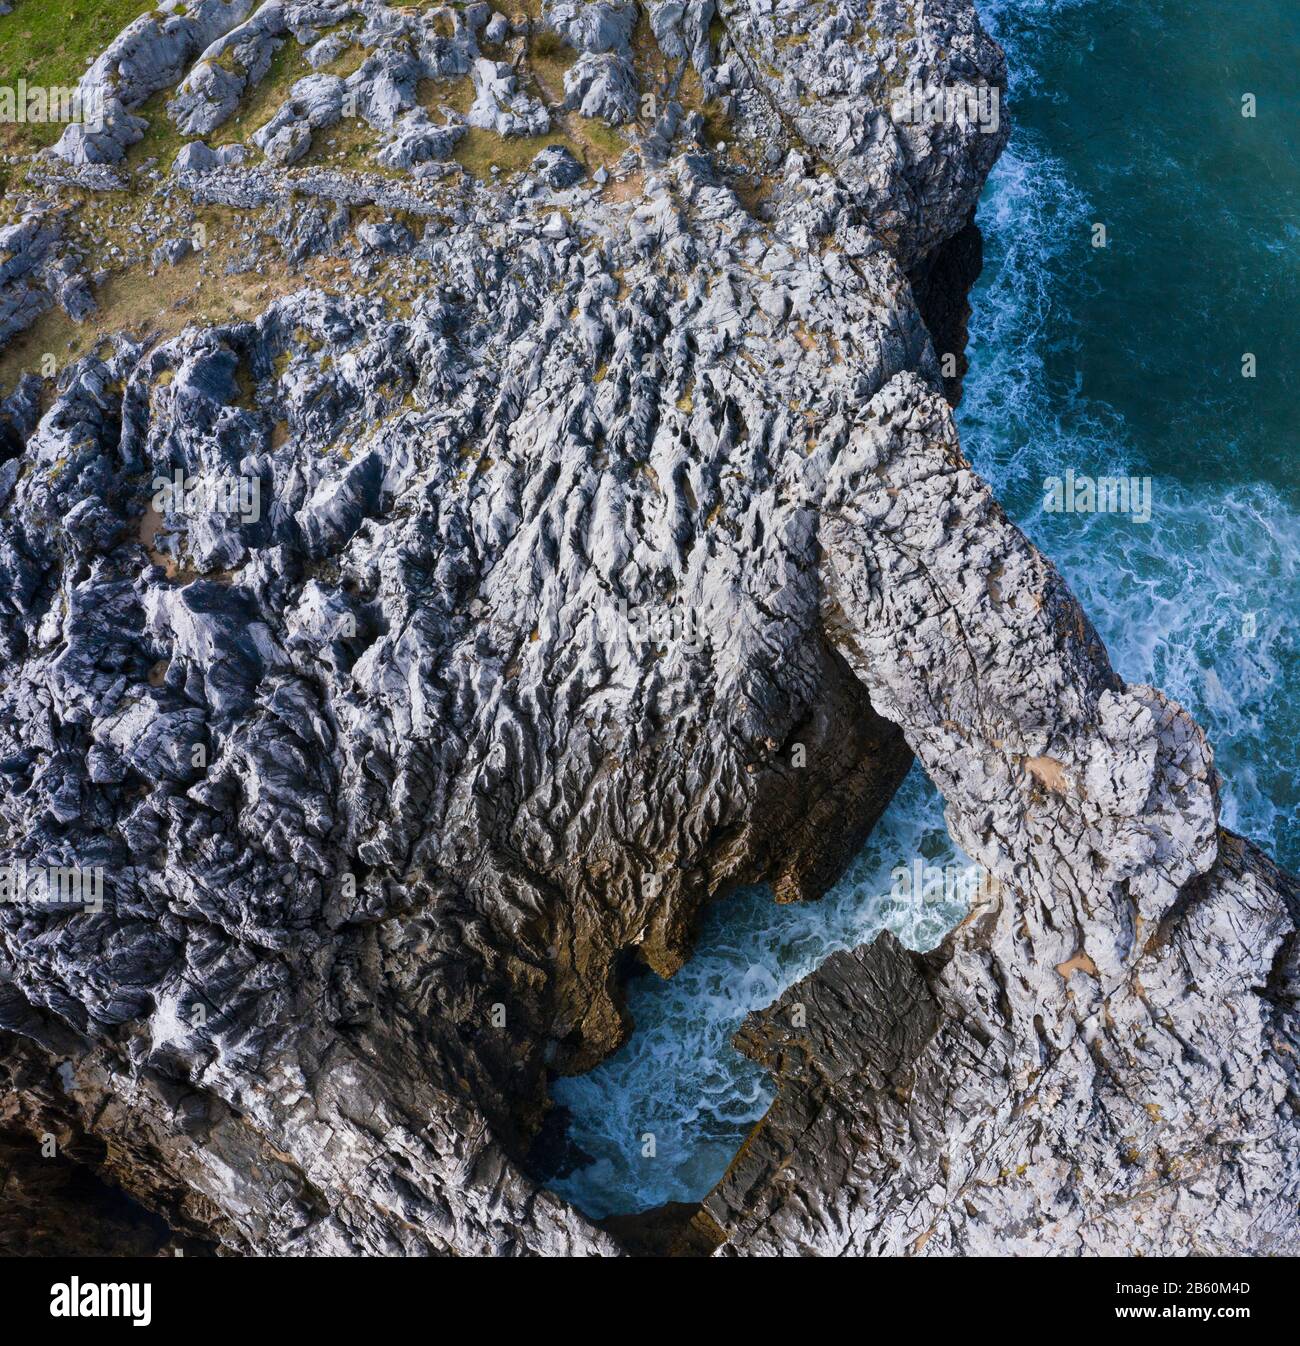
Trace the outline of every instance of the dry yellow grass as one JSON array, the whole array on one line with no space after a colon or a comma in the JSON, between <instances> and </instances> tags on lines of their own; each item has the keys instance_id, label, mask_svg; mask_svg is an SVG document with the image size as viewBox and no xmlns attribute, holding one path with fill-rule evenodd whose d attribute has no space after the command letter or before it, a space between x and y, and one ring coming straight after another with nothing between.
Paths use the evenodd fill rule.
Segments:
<instances>
[{"instance_id":1,"label":"dry yellow grass","mask_svg":"<svg viewBox=\"0 0 1300 1346\"><path fill-rule=\"evenodd\" d=\"M278 259L243 274L226 275L226 262L244 251L239 235L245 224L239 212L209 208L200 213L210 242L202 255L192 254L173 267L163 267L152 277L146 262L115 272L95 295L99 308L84 324L76 324L57 308L51 309L0 352L0 395L9 393L25 372L40 373L43 357L50 353L60 369L96 349L108 336L123 332L137 339L165 340L192 323L207 325L255 319L276 298L312 284L336 293L355 287L346 263L336 258L318 258L294 271Z\"/></svg>"}]
</instances>

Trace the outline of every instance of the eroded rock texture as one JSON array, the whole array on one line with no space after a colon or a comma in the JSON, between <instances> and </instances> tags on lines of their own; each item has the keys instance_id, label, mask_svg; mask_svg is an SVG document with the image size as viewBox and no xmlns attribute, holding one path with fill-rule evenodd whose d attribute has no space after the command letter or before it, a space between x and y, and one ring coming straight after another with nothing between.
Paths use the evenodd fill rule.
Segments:
<instances>
[{"instance_id":1,"label":"eroded rock texture","mask_svg":"<svg viewBox=\"0 0 1300 1346\"><path fill-rule=\"evenodd\" d=\"M889 938L832 960L742 1031L743 1046L782 1078L782 1097L706 1207L732 1237L726 1251L806 1250L857 1253L1294 1252L1297 1246L1297 885L1251 846L1219 828L1214 766L1204 736L1181 709L1153 689L1123 686L1059 576L1011 525L961 457L947 406L906 375L878 393L832 473L820 521L827 630L944 792L952 835L999 880L998 891L931 956L912 955ZM792 1030L793 1005L803 1005L810 1029Z\"/></svg>"},{"instance_id":2,"label":"eroded rock texture","mask_svg":"<svg viewBox=\"0 0 1300 1346\"><path fill-rule=\"evenodd\" d=\"M909 283L965 225L1006 132L961 118L900 125L889 105L902 84L1001 87L1004 63L965 2L771 6L744 3L546 5L541 27L575 54L558 101L528 82L532 31L482 7L421 15L376 4L201 5L140 20L89 73L117 102L98 141L70 131L56 153L74 163L122 158L145 100L174 84L167 115L187 134L221 126L290 40L324 71L348 20L368 53L354 72L298 80L249 148L187 145L164 192L240 207L295 265L323 257L348 264L349 284L296 286L250 321L193 325L171 340L126 334L63 371L53 392L29 375L3 404L8 459L0 468L0 810L7 852L38 870L103 874L102 911L30 898L0 906L0 1009L13 1128L63 1135L86 1161L182 1234L238 1252L619 1253L623 1244L529 1177L526 1156L545 1114L547 1072L587 1069L622 1038L616 969L630 952L668 975L686 958L699 908L738 883L767 878L782 901L816 896L839 875L917 753L947 796L953 834L1003 881L1001 904L920 963L886 944L831 962L812 979L810 1029L787 1041L777 1008L747 1035L785 1082L781 1100L708 1205L732 1252L1100 1245L1084 1213L1131 1198L1156 1154L1207 1166L1192 1212L1116 1219L1112 1243L1177 1247L1193 1217L1202 1237L1282 1247L1290 1196L1286 880L1217 830L1212 764L1198 731L1154 692L1121 687L1065 589L960 461L936 350ZM531 170L480 186L445 162L465 135L519 136L578 115L629 127L635 95L653 95L612 175L550 148ZM292 168L347 112L347 98L385 140L388 177ZM422 79L473 80L471 111L435 122L416 102ZM1015 1182L968 1191L994 1145ZM357 202L389 205L393 218L352 226Z\"/></svg>"}]
</instances>

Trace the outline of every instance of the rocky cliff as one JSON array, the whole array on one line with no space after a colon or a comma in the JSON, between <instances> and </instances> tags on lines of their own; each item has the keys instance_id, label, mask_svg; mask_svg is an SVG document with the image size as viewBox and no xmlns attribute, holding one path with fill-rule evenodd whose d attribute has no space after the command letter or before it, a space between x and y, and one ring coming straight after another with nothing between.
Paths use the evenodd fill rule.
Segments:
<instances>
[{"instance_id":1,"label":"rocky cliff","mask_svg":"<svg viewBox=\"0 0 1300 1346\"><path fill-rule=\"evenodd\" d=\"M779 900L816 898L856 851L916 754L945 795L953 836L998 879L993 897L935 953L920 959L886 941L831 960L741 1034L782 1085L778 1100L695 1221L694 1247L744 1252L1295 1248L1295 886L1218 826L1213 761L1196 726L1154 690L1122 686L1072 597L963 462L946 401L958 388L967 220L1008 129L996 114L1004 62L966 2L544 4L532 10L204 0L142 16L87 68L82 90L106 109L99 127L72 126L39 158L9 157L12 235L42 255L0 272L17 287L0 442L0 830L23 887L0 907L0 1122L11 1145L47 1142L137 1203L122 1246L157 1237L146 1211L180 1236L235 1252L616 1254L629 1246L544 1188L549 1077L591 1067L627 1032L618 979L632 957L669 976L687 957L700 908L742 882L770 881ZM97 311L53 303L79 275L95 278ZM29 1179L7 1199L57 1201L58 1183Z\"/></svg>"}]
</instances>

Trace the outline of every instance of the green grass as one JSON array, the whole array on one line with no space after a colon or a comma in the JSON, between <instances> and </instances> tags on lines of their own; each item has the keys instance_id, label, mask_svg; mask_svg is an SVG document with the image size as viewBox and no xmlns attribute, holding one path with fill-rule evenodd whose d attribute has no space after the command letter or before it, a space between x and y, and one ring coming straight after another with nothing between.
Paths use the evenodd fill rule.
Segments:
<instances>
[{"instance_id":1,"label":"green grass","mask_svg":"<svg viewBox=\"0 0 1300 1346\"><path fill-rule=\"evenodd\" d=\"M246 90L235 114L206 138L213 147L236 142L246 142L251 134L270 121L286 98L290 87L306 75L313 73L306 60L305 51L292 37L287 37L272 56L266 75L250 90Z\"/></svg>"},{"instance_id":2,"label":"green grass","mask_svg":"<svg viewBox=\"0 0 1300 1346\"><path fill-rule=\"evenodd\" d=\"M541 150L550 145L564 145L573 151L575 147L565 135L555 133L540 136L520 137L504 137L493 131L470 127L457 145L454 157L466 170L481 181L489 180L491 167L495 165L506 175L526 169Z\"/></svg>"},{"instance_id":3,"label":"green grass","mask_svg":"<svg viewBox=\"0 0 1300 1346\"><path fill-rule=\"evenodd\" d=\"M149 126L142 140L128 149L126 163L133 168L147 158L157 158L160 169L167 171L180 148L192 138L183 136L167 114L165 105L174 95L174 89L168 88L152 96L135 110L136 114L147 119Z\"/></svg>"},{"instance_id":4,"label":"green grass","mask_svg":"<svg viewBox=\"0 0 1300 1346\"><path fill-rule=\"evenodd\" d=\"M37 86L74 85L83 73L87 56L98 56L113 38L135 18L156 8L152 0L76 0L70 5L64 0L16 0L12 13L0 19L0 84L15 86L20 78ZM3 146L15 152L54 142L64 129L58 125L11 125L0 128Z\"/></svg>"},{"instance_id":5,"label":"green grass","mask_svg":"<svg viewBox=\"0 0 1300 1346\"><path fill-rule=\"evenodd\" d=\"M616 131L597 120L569 114L549 134L529 137L503 137L492 131L470 127L458 143L453 158L479 181L489 181L491 169L495 164L506 176L527 169L540 150L552 145L564 146L591 171L600 165L611 166L627 150L627 141Z\"/></svg>"},{"instance_id":6,"label":"green grass","mask_svg":"<svg viewBox=\"0 0 1300 1346\"><path fill-rule=\"evenodd\" d=\"M454 80L421 80L417 86L417 103L428 111L435 113L446 107L458 112L463 116L467 115L475 99L475 88L471 76L465 76Z\"/></svg>"},{"instance_id":7,"label":"green grass","mask_svg":"<svg viewBox=\"0 0 1300 1346\"><path fill-rule=\"evenodd\" d=\"M373 173L391 177L404 178L406 173L380 165L374 157L381 144L379 135L361 117L344 119L331 128L314 131L311 149L295 165L303 167L325 167Z\"/></svg>"},{"instance_id":8,"label":"green grass","mask_svg":"<svg viewBox=\"0 0 1300 1346\"><path fill-rule=\"evenodd\" d=\"M574 114L576 121L576 134L585 142L592 153L578 156L590 161L591 166L610 166L619 160L629 147L629 142L619 131L598 118L581 117Z\"/></svg>"},{"instance_id":9,"label":"green grass","mask_svg":"<svg viewBox=\"0 0 1300 1346\"><path fill-rule=\"evenodd\" d=\"M529 50L528 57L534 78L544 90L550 103L563 102L565 74L577 60L577 53L562 42L558 35L545 30L533 42Z\"/></svg>"}]
</instances>

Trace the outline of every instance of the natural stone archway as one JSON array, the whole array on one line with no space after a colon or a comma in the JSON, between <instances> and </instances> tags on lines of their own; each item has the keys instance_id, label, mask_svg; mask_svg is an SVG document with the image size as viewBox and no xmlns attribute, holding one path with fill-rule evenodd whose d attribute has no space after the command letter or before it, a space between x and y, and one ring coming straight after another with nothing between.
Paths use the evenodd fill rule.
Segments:
<instances>
[{"instance_id":1,"label":"natural stone archway","mask_svg":"<svg viewBox=\"0 0 1300 1346\"><path fill-rule=\"evenodd\" d=\"M259 142L270 167L189 145L147 209L224 208L287 270L246 318L120 336L65 368L53 396L31 375L2 404L19 452L0 468L0 815L5 845L39 871L103 872L103 910L27 900L0 908L0 1009L12 1126L107 1145L100 1171L180 1231L244 1253L618 1253L623 1245L529 1177L523 1162L547 1112L547 1072L585 1070L622 1039L617 968L630 953L668 975L687 957L698 911L739 883L770 880L782 899L814 897L833 882L917 755L945 794L953 835L1002 882L1001 896L936 955L919 961L885 943L830 961L808 983L809 1029L788 1037L777 1007L744 1035L785 1084L773 1111L706 1205L730 1253L788 1251L1167 1246L1293 1245L1294 1163L1286 1159L1294 942L1289 880L1218 829L1212 764L1196 727L1153 691L1122 688L1065 588L960 459L935 350L908 277L934 284L936 250L964 228L1007 129L963 119L897 124L890 101L909 82L1000 89L1004 62L964 0L765 12L753 3L544 13L581 59L578 99L617 99L630 69L655 106L627 155L587 176L580 158L604 132L524 80L545 54L483 13L421 16L367 1L141 19L86 78L113 81L122 114L95 153L122 157L143 100L180 81L174 116L224 125L217 70L230 51L249 80L276 42L318 50L320 13L357 20L366 59L339 83L295 82ZM520 175L455 173L444 152L477 170L487 88L503 112L572 128L573 148ZM384 173L351 173L307 160L350 91L384 141ZM421 82L464 79L478 60L471 125L434 137L413 106ZM93 214L107 177L30 183ZM27 298L62 281L41 261L9 268ZM185 482L237 482L242 493L192 507ZM1159 1210L1160 1227L1107 1217L1121 1199Z\"/></svg>"}]
</instances>

